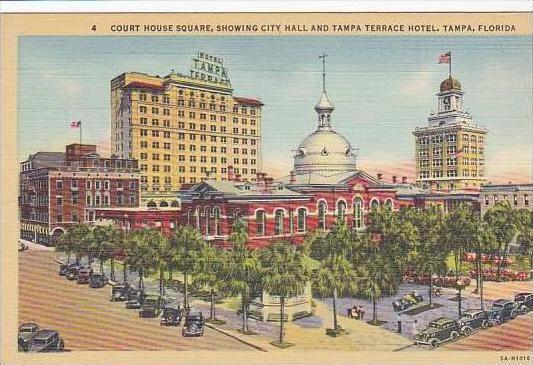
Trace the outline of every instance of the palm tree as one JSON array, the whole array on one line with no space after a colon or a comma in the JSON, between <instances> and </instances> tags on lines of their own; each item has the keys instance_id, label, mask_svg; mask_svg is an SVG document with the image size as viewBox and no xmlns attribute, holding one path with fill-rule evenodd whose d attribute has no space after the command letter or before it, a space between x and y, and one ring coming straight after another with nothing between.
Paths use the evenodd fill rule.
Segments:
<instances>
[{"instance_id":1,"label":"palm tree","mask_svg":"<svg viewBox=\"0 0 533 365\"><path fill-rule=\"evenodd\" d=\"M144 282L143 278L151 268L156 267L157 263L156 258L157 252L151 241L153 234L150 229L143 229L138 231L134 231L131 235L126 252L126 257L125 261L132 268L138 272L139 280L138 289L144 289Z\"/></svg>"},{"instance_id":2,"label":"palm tree","mask_svg":"<svg viewBox=\"0 0 533 365\"><path fill-rule=\"evenodd\" d=\"M225 287L225 275L224 266L227 261L228 257L227 253L219 248L208 246L206 244L200 252L196 263L194 267L193 276L193 284L197 286L204 286L208 288L210 293L210 300L211 304L210 309L210 321L216 321L215 305L215 298L222 293Z\"/></svg>"},{"instance_id":3,"label":"palm tree","mask_svg":"<svg viewBox=\"0 0 533 365\"><path fill-rule=\"evenodd\" d=\"M72 251L76 256L76 263L79 263L83 257L87 257L90 265L91 261L92 255L91 249L91 245L93 241L92 230L90 226L86 224L79 223L72 226L68 229L69 236L72 240Z\"/></svg>"},{"instance_id":4,"label":"palm tree","mask_svg":"<svg viewBox=\"0 0 533 365\"><path fill-rule=\"evenodd\" d=\"M339 294L348 292L352 289L357 279L357 275L352 264L349 260L353 251L351 246L353 245L352 235L343 221L337 221L330 231L323 237L319 236L311 243L310 250L310 256L319 262L320 266L314 276L314 285L320 290L331 292L333 299L333 331L337 331L341 330L337 318L337 298Z\"/></svg>"},{"instance_id":5,"label":"palm tree","mask_svg":"<svg viewBox=\"0 0 533 365\"><path fill-rule=\"evenodd\" d=\"M164 284L164 275L165 269L172 258L172 254L169 249L169 240L158 230L150 230L149 240L154 247L155 253L155 259L156 267L159 272L159 289L160 295L164 295L165 291Z\"/></svg>"},{"instance_id":6,"label":"palm tree","mask_svg":"<svg viewBox=\"0 0 533 365\"><path fill-rule=\"evenodd\" d=\"M114 227L110 226L98 226L93 229L93 238L91 248L90 248L94 255L99 261L101 274L104 274L103 266L106 261L114 256L114 252L115 248L111 239L111 238L115 231Z\"/></svg>"},{"instance_id":7,"label":"palm tree","mask_svg":"<svg viewBox=\"0 0 533 365\"><path fill-rule=\"evenodd\" d=\"M77 240L74 236L72 229L68 229L64 234L60 236L58 240L56 241L55 248L57 252L67 254L67 261L69 264L71 255L76 252L75 245Z\"/></svg>"},{"instance_id":8,"label":"palm tree","mask_svg":"<svg viewBox=\"0 0 533 365\"><path fill-rule=\"evenodd\" d=\"M279 296L280 298L280 321L279 344L282 345L284 337L284 319L285 299L303 293L308 278L302 254L297 251L294 246L286 242L276 243L260 251L260 255L263 268L263 287L269 294Z\"/></svg>"},{"instance_id":9,"label":"palm tree","mask_svg":"<svg viewBox=\"0 0 533 365\"><path fill-rule=\"evenodd\" d=\"M516 213L512 208L509 202L505 201L506 202L500 202L492 207L484 214L483 219L493 230L496 241L498 245L498 249L499 259L497 267L497 280L500 280L502 266L507 257L510 242L514 238L518 231L518 228L520 224L519 213Z\"/></svg>"},{"instance_id":10,"label":"palm tree","mask_svg":"<svg viewBox=\"0 0 533 365\"><path fill-rule=\"evenodd\" d=\"M111 280L116 280L115 271L115 257L117 253L123 246L125 239L125 232L121 230L116 228L115 226L111 226L109 233L109 239L111 247L112 247L113 253L110 257L110 276Z\"/></svg>"},{"instance_id":11,"label":"palm tree","mask_svg":"<svg viewBox=\"0 0 533 365\"><path fill-rule=\"evenodd\" d=\"M180 226L171 238L169 244L172 256L173 266L179 271L183 273L184 279L184 308L188 308L188 276L193 271L197 256L205 244L200 233L191 226Z\"/></svg>"},{"instance_id":12,"label":"palm tree","mask_svg":"<svg viewBox=\"0 0 533 365\"><path fill-rule=\"evenodd\" d=\"M530 275L533 280L533 212L530 212L525 209L520 209L520 213L516 213L520 217L519 222L519 233L517 239L518 244L520 245L521 251L525 256L529 257L530 265Z\"/></svg>"},{"instance_id":13,"label":"palm tree","mask_svg":"<svg viewBox=\"0 0 533 365\"><path fill-rule=\"evenodd\" d=\"M241 220L237 220L234 225L231 233L229 239L232 245L229 251L229 255L226 267L226 271L228 280L227 285L228 291L233 295L240 295L242 308L242 321L243 325L242 330L243 334L250 334L248 323L248 309L251 295L262 289L260 286L261 278L261 265L256 252L247 247L247 236L245 224Z\"/></svg>"},{"instance_id":14,"label":"palm tree","mask_svg":"<svg viewBox=\"0 0 533 365\"><path fill-rule=\"evenodd\" d=\"M423 247L417 260L417 267L419 271L424 273L429 274L429 305L431 309L433 306L432 298L433 294L433 274L443 274L446 270L446 252L442 250L438 245L432 244L427 244L423 246Z\"/></svg>"}]
</instances>

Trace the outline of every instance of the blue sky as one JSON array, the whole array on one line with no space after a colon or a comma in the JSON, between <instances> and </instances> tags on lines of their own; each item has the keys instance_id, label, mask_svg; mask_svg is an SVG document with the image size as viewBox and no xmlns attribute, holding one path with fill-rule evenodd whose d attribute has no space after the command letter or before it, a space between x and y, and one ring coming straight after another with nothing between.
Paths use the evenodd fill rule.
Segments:
<instances>
[{"instance_id":1,"label":"blue sky","mask_svg":"<svg viewBox=\"0 0 533 365\"><path fill-rule=\"evenodd\" d=\"M67 126L71 119L82 119L84 126L84 143L98 143L104 149L109 143L110 119L110 80L122 72L136 71L165 76L174 68L177 72L187 72L193 56L198 50L223 57L236 95L260 98L265 103L263 115L264 168L277 176L286 173L292 165L291 151L316 127L314 107L321 94L321 64L317 57L323 52L329 55L327 66L327 90L336 109L333 115L333 126L347 137L359 150L360 166L372 172L381 171L409 175L414 157L414 144L411 132L417 126L424 126L429 112L436 109L436 94L440 83L447 75L447 65L436 64L438 55L449 50L453 52L453 73L461 82L465 93L465 108L470 109L475 121L489 129L486 164L489 181L530 181L532 164L532 41L530 36L510 37L376 37L372 36L270 37L21 37L19 43L19 145L18 158L22 159L39 150L63 150L65 144L77 141L78 133Z\"/></svg>"}]
</instances>

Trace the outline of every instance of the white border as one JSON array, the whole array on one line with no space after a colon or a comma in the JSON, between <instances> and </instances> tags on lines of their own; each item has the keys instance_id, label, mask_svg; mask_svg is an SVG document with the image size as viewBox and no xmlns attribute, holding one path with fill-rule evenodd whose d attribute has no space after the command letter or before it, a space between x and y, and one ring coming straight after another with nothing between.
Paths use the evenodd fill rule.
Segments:
<instances>
[{"instance_id":1,"label":"white border","mask_svg":"<svg viewBox=\"0 0 533 365\"><path fill-rule=\"evenodd\" d=\"M128 13L182 13L205 12L215 13L230 12L331 12L503 12L533 12L533 2L526 0L433 0L389 1L379 0L371 1L333 0L329 1L317 0L251 0L194 0L172 1L113 0L111 1L0 1L0 13L117 13L121 12Z\"/></svg>"}]
</instances>

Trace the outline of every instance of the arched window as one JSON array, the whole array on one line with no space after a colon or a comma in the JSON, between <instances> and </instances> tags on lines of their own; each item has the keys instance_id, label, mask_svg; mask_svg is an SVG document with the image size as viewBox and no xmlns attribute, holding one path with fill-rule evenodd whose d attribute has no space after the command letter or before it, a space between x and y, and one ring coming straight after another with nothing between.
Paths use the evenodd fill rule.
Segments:
<instances>
[{"instance_id":1,"label":"arched window","mask_svg":"<svg viewBox=\"0 0 533 365\"><path fill-rule=\"evenodd\" d=\"M297 230L299 232L305 232L306 230L307 224L306 226L307 213L305 208L299 208L297 212L298 213Z\"/></svg>"},{"instance_id":2,"label":"arched window","mask_svg":"<svg viewBox=\"0 0 533 365\"><path fill-rule=\"evenodd\" d=\"M345 216L346 208L346 204L343 200L339 200L337 203L337 213L336 215L338 220L343 220Z\"/></svg>"},{"instance_id":3,"label":"arched window","mask_svg":"<svg viewBox=\"0 0 533 365\"><path fill-rule=\"evenodd\" d=\"M360 197L356 197L353 202L353 228L358 229L364 228L363 227L363 201Z\"/></svg>"},{"instance_id":4,"label":"arched window","mask_svg":"<svg viewBox=\"0 0 533 365\"><path fill-rule=\"evenodd\" d=\"M284 213L282 209L277 209L275 212L275 235L283 235L284 227Z\"/></svg>"},{"instance_id":5,"label":"arched window","mask_svg":"<svg viewBox=\"0 0 533 365\"><path fill-rule=\"evenodd\" d=\"M318 228L321 229L325 230L326 228L326 219L327 209L327 205L325 201L319 201L318 206Z\"/></svg>"},{"instance_id":6,"label":"arched window","mask_svg":"<svg viewBox=\"0 0 533 365\"><path fill-rule=\"evenodd\" d=\"M220 236L220 209L219 207L215 207L213 210L214 222L214 235L216 236Z\"/></svg>"},{"instance_id":7,"label":"arched window","mask_svg":"<svg viewBox=\"0 0 533 365\"><path fill-rule=\"evenodd\" d=\"M385 202L385 207L388 209L394 210L392 209L394 208L392 199L387 199Z\"/></svg>"},{"instance_id":8,"label":"arched window","mask_svg":"<svg viewBox=\"0 0 533 365\"><path fill-rule=\"evenodd\" d=\"M192 215L193 217L192 211L190 208L187 212L187 225L191 225L192 223Z\"/></svg>"},{"instance_id":9,"label":"arched window","mask_svg":"<svg viewBox=\"0 0 533 365\"><path fill-rule=\"evenodd\" d=\"M160 202L159 206L162 207L167 207L170 205L165 201L164 200Z\"/></svg>"},{"instance_id":10,"label":"arched window","mask_svg":"<svg viewBox=\"0 0 533 365\"><path fill-rule=\"evenodd\" d=\"M377 198L373 198L371 201L370 205L371 209L375 209L379 208L379 200Z\"/></svg>"},{"instance_id":11,"label":"arched window","mask_svg":"<svg viewBox=\"0 0 533 365\"><path fill-rule=\"evenodd\" d=\"M256 236L264 236L265 234L265 212L261 210L260 210L256 212Z\"/></svg>"},{"instance_id":12,"label":"arched window","mask_svg":"<svg viewBox=\"0 0 533 365\"><path fill-rule=\"evenodd\" d=\"M147 203L147 207L152 207L150 208L157 207L157 205L155 201L151 200Z\"/></svg>"},{"instance_id":13,"label":"arched window","mask_svg":"<svg viewBox=\"0 0 533 365\"><path fill-rule=\"evenodd\" d=\"M210 224L209 220L211 212L210 208L208 207L206 207L204 212L205 214L205 235L208 236L210 235Z\"/></svg>"}]
</instances>

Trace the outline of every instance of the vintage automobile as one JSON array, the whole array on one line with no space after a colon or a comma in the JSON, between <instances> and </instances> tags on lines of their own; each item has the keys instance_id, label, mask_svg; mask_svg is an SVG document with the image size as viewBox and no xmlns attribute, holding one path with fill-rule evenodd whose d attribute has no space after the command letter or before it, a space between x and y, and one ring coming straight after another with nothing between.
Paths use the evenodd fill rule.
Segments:
<instances>
[{"instance_id":1,"label":"vintage automobile","mask_svg":"<svg viewBox=\"0 0 533 365\"><path fill-rule=\"evenodd\" d=\"M465 336L469 336L472 332L477 330L481 328L483 329L493 326L489 318L489 313L483 310L479 309L469 309L471 310L464 311L461 318L458 321L460 329L460 333Z\"/></svg>"},{"instance_id":2,"label":"vintage automobile","mask_svg":"<svg viewBox=\"0 0 533 365\"><path fill-rule=\"evenodd\" d=\"M71 267L72 267L76 264L68 263L64 263L60 265L58 274L61 276L66 276L66 275Z\"/></svg>"},{"instance_id":3,"label":"vintage automobile","mask_svg":"<svg viewBox=\"0 0 533 365\"><path fill-rule=\"evenodd\" d=\"M178 308L170 308L168 307L163 309L162 316L161 315L160 325L171 326L180 326L183 315L182 309L178 306Z\"/></svg>"},{"instance_id":4,"label":"vintage automobile","mask_svg":"<svg viewBox=\"0 0 533 365\"><path fill-rule=\"evenodd\" d=\"M139 317L158 317L162 310L164 302L161 296L155 295L147 295L144 300L139 310Z\"/></svg>"},{"instance_id":5,"label":"vintage automobile","mask_svg":"<svg viewBox=\"0 0 533 365\"><path fill-rule=\"evenodd\" d=\"M105 276L101 274L93 274L90 279L89 283L89 287L92 288L101 288L107 284L108 282L108 278Z\"/></svg>"},{"instance_id":6,"label":"vintage automobile","mask_svg":"<svg viewBox=\"0 0 533 365\"><path fill-rule=\"evenodd\" d=\"M23 242L19 241L18 244L18 251L21 252L27 251L29 249L28 245Z\"/></svg>"},{"instance_id":7,"label":"vintage automobile","mask_svg":"<svg viewBox=\"0 0 533 365\"><path fill-rule=\"evenodd\" d=\"M113 301L127 301L129 298L129 294L132 289L133 291L133 288L127 283L123 284L125 285L120 285L120 284L113 286L110 300Z\"/></svg>"},{"instance_id":8,"label":"vintage automobile","mask_svg":"<svg viewBox=\"0 0 533 365\"><path fill-rule=\"evenodd\" d=\"M490 316L491 320L499 324L503 323L508 319L513 319L517 317L518 311L515 302L505 299L499 299L493 303Z\"/></svg>"},{"instance_id":9,"label":"vintage automobile","mask_svg":"<svg viewBox=\"0 0 533 365\"><path fill-rule=\"evenodd\" d=\"M428 328L419 333L414 336L414 343L417 345L428 345L432 349L447 341L456 341L460 335L460 329L457 321L445 317L441 317L430 322Z\"/></svg>"},{"instance_id":10,"label":"vintage automobile","mask_svg":"<svg viewBox=\"0 0 533 365\"><path fill-rule=\"evenodd\" d=\"M515 302L518 309L519 314L524 314L528 312L533 309L533 293L527 293L523 292L525 293L519 293L515 295L514 302Z\"/></svg>"},{"instance_id":11,"label":"vintage automobile","mask_svg":"<svg viewBox=\"0 0 533 365\"><path fill-rule=\"evenodd\" d=\"M20 325L18 331L18 347L19 351L27 351L29 347L30 342L34 334L39 331L39 326L35 323L25 323Z\"/></svg>"},{"instance_id":12,"label":"vintage automobile","mask_svg":"<svg viewBox=\"0 0 533 365\"><path fill-rule=\"evenodd\" d=\"M202 312L197 310L191 309L186 313L185 318L185 322L182 331L182 337L197 336L203 336L204 330L204 320Z\"/></svg>"},{"instance_id":13,"label":"vintage automobile","mask_svg":"<svg viewBox=\"0 0 533 365\"><path fill-rule=\"evenodd\" d=\"M130 290L129 292L128 299L125 304L126 309L140 309L143 304L146 297L145 291L141 290Z\"/></svg>"},{"instance_id":14,"label":"vintage automobile","mask_svg":"<svg viewBox=\"0 0 533 365\"><path fill-rule=\"evenodd\" d=\"M83 267L82 266L78 264L73 264L68 270L65 276L69 280L77 280L79 270Z\"/></svg>"},{"instance_id":15,"label":"vintage automobile","mask_svg":"<svg viewBox=\"0 0 533 365\"><path fill-rule=\"evenodd\" d=\"M64 348L64 342L57 331L52 330L48 329L43 329L34 334L31 339L28 351L31 352L53 352L62 351Z\"/></svg>"},{"instance_id":16,"label":"vintage automobile","mask_svg":"<svg viewBox=\"0 0 533 365\"><path fill-rule=\"evenodd\" d=\"M78 284L88 284L90 281L91 277L93 274L93 269L91 268L82 268L78 270L77 281Z\"/></svg>"}]
</instances>

